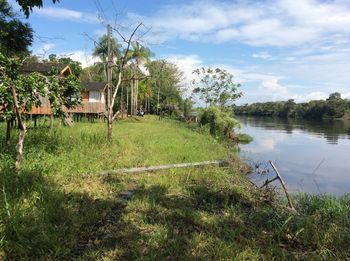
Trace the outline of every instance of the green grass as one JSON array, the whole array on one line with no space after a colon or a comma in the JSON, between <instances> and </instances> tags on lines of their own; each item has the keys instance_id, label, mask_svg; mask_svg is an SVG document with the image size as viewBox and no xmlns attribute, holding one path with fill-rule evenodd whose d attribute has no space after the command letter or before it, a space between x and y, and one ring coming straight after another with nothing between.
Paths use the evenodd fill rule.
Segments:
<instances>
[{"instance_id":1,"label":"green grass","mask_svg":"<svg viewBox=\"0 0 350 261\"><path fill-rule=\"evenodd\" d=\"M191 131L184 123L148 117L141 119L129 119L115 123L112 145L106 139L106 127L104 123L78 123L72 128L57 128L50 130L42 126L35 129L29 129L25 145L25 157L22 170L18 173L13 172L14 158L14 145L8 147L0 140L0 241L0 259L25 260L125 260L241 260L344 259L350 256L350 207L349 194L340 199L326 196L299 195L296 203L300 216L273 205L269 191L257 191L246 179L240 170L245 166L231 154L232 148L223 146L208 134ZM95 174L100 170L209 160L230 158L233 164L225 168L214 167L179 169L133 175L118 175L103 177ZM120 192L133 190L133 197L126 203L120 199ZM0 124L0 139L4 137L5 126Z\"/></svg>"},{"instance_id":2,"label":"green grass","mask_svg":"<svg viewBox=\"0 0 350 261\"><path fill-rule=\"evenodd\" d=\"M247 144L253 141L253 137L252 137L247 134L240 133L237 135L237 139L239 143Z\"/></svg>"}]
</instances>

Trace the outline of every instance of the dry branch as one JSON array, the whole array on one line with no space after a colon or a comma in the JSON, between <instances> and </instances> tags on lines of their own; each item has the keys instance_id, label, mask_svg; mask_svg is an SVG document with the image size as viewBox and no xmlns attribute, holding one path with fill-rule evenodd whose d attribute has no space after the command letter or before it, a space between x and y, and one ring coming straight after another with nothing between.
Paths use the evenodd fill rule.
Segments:
<instances>
[{"instance_id":1,"label":"dry branch","mask_svg":"<svg viewBox=\"0 0 350 261\"><path fill-rule=\"evenodd\" d=\"M295 210L291 199L284 181L282 177L275 166L271 160L269 162L271 165L277 176L275 178L268 182L264 182L267 183L267 184L277 179L279 180L285 193L286 197L287 198L289 207L293 210Z\"/></svg>"}]
</instances>

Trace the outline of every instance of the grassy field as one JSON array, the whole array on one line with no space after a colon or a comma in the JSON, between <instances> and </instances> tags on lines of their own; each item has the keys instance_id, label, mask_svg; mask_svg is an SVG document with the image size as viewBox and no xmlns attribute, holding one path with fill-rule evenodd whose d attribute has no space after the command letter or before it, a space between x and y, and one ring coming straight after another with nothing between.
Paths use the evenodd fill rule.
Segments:
<instances>
[{"instance_id":1,"label":"grassy field","mask_svg":"<svg viewBox=\"0 0 350 261\"><path fill-rule=\"evenodd\" d=\"M159 120L153 116L140 119L131 119L115 122L113 144L106 140L106 126L102 123L78 123L72 128L55 128L51 130L43 126L29 130L25 146L25 158L21 172L13 172L14 158L14 146L6 147L3 141L5 126L0 124L0 191L0 258L16 260L158 260L242 260L343 259L350 256L349 244L350 240L350 195L337 199L329 196L317 197L299 194L297 203L298 215L276 206L276 200L270 191L257 191L240 171L245 167L234 155L232 147L224 146L207 134L193 131L182 123L169 120ZM181 169L133 175L100 176L95 174L101 170L209 160L230 159L231 165L225 168L213 167Z\"/></svg>"}]
</instances>

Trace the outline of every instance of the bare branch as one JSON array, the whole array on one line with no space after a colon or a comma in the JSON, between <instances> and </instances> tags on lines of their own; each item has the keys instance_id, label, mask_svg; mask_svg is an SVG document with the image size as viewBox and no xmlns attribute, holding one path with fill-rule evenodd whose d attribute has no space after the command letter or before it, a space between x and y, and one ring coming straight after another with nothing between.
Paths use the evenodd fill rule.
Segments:
<instances>
[{"instance_id":1,"label":"bare branch","mask_svg":"<svg viewBox=\"0 0 350 261\"><path fill-rule=\"evenodd\" d=\"M120 113L120 111L117 111L113 116L113 118L112 116L113 121L117 118Z\"/></svg>"}]
</instances>

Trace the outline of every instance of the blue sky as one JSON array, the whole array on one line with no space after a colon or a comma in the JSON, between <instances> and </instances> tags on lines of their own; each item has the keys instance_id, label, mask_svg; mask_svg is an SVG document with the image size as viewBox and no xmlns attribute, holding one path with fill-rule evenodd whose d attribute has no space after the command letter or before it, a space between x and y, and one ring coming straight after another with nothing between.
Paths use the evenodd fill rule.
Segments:
<instances>
[{"instance_id":1,"label":"blue sky","mask_svg":"<svg viewBox=\"0 0 350 261\"><path fill-rule=\"evenodd\" d=\"M165 58L177 64L184 73L183 85L190 89L191 71L200 66L222 67L234 74L236 81L242 84L243 97L238 103L275 100L284 100L292 98L299 102L315 99L325 99L330 92L340 91L343 97L350 98L350 0L270 0L200 1L104 0L62 0L54 6L49 0L44 0L44 8L35 10L28 20L35 31L36 36L32 49L35 54L46 56L51 53L69 56L81 62L85 66L96 61L91 55L94 44L91 39L97 39L106 31L105 24L111 23L127 34L141 20L146 26L139 32L150 30L140 41L149 46L155 54L155 58ZM18 10L14 0L9 1Z\"/></svg>"}]
</instances>

